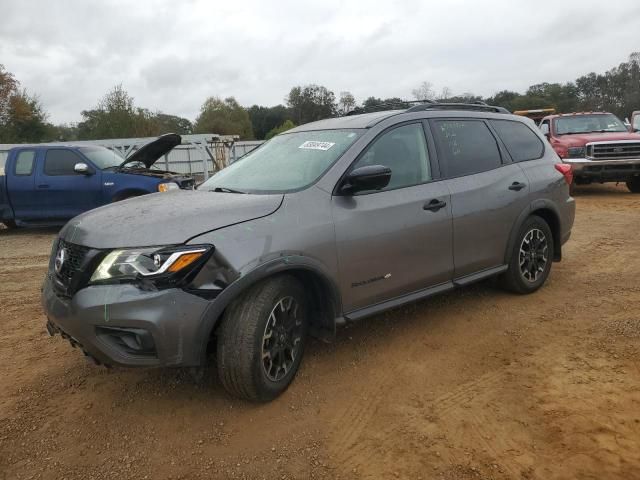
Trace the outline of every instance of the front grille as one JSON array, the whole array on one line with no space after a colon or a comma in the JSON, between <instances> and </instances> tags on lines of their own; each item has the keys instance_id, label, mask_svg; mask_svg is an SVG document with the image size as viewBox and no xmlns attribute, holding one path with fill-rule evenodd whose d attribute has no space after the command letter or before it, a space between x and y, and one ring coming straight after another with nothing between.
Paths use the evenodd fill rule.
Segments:
<instances>
[{"instance_id":1,"label":"front grille","mask_svg":"<svg viewBox=\"0 0 640 480\"><path fill-rule=\"evenodd\" d=\"M70 285L76 274L82 271L87 253L91 250L87 247L78 245L61 240L59 244L56 256L58 256L60 251L64 249L64 257L60 268L55 273L66 288Z\"/></svg>"},{"instance_id":2,"label":"front grille","mask_svg":"<svg viewBox=\"0 0 640 480\"><path fill-rule=\"evenodd\" d=\"M587 145L586 154L587 157L594 160L617 160L632 159L636 158L640 159L640 142L631 141L629 142L615 142L593 143Z\"/></svg>"}]
</instances>

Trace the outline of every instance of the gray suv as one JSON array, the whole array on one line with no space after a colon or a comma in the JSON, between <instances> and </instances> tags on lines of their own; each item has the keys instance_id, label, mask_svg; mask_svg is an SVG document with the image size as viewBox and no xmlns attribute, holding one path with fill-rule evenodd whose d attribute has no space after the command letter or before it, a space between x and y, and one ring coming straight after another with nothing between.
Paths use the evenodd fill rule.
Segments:
<instances>
[{"instance_id":1,"label":"gray suv","mask_svg":"<svg viewBox=\"0 0 640 480\"><path fill-rule=\"evenodd\" d=\"M42 296L49 334L60 334L99 364L131 366L202 366L214 352L221 382L230 393L250 400L269 401L284 391L297 373L308 336L331 339L339 325L492 276L499 276L504 287L517 293L532 293L543 285L571 232L576 207L569 193L571 173L529 119L508 114L503 108L480 105L426 103L403 109L328 119L304 125L277 136L212 177L195 191L179 191L145 196L92 210L68 222L54 243Z\"/></svg>"}]
</instances>

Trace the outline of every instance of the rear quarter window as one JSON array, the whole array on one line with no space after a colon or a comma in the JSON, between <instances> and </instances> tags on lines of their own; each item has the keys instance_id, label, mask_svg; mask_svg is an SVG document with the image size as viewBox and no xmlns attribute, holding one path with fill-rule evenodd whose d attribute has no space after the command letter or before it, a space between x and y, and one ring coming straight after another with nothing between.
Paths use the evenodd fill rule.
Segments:
<instances>
[{"instance_id":1,"label":"rear quarter window","mask_svg":"<svg viewBox=\"0 0 640 480\"><path fill-rule=\"evenodd\" d=\"M536 134L527 126L521 122L505 120L492 120L492 125L501 139L514 162L518 162L542 158L544 151L544 144Z\"/></svg>"},{"instance_id":2,"label":"rear quarter window","mask_svg":"<svg viewBox=\"0 0 640 480\"><path fill-rule=\"evenodd\" d=\"M35 155L35 151L20 151L17 156L16 160L14 174L20 176L28 176L32 174L34 165Z\"/></svg>"}]
</instances>

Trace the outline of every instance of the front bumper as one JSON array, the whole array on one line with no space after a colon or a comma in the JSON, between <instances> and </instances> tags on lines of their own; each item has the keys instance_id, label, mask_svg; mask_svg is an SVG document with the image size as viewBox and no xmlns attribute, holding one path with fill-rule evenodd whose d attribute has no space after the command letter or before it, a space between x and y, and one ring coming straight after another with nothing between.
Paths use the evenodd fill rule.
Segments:
<instances>
[{"instance_id":1,"label":"front bumper","mask_svg":"<svg viewBox=\"0 0 640 480\"><path fill-rule=\"evenodd\" d=\"M198 336L198 329L211 302L178 289L144 291L131 284L92 286L81 289L70 299L58 296L54 290L51 276L47 274L42 293L42 304L49 322L47 328L51 334L59 333L100 363L107 365L136 366L195 366L200 364L202 359L200 350L201 340ZM132 341L143 344L139 351L126 346Z\"/></svg>"},{"instance_id":2,"label":"front bumper","mask_svg":"<svg viewBox=\"0 0 640 480\"><path fill-rule=\"evenodd\" d=\"M617 160L593 160L586 158L562 158L563 163L571 165L572 171L575 176L583 178L590 178L596 180L623 181L634 175L640 175L640 158Z\"/></svg>"}]
</instances>

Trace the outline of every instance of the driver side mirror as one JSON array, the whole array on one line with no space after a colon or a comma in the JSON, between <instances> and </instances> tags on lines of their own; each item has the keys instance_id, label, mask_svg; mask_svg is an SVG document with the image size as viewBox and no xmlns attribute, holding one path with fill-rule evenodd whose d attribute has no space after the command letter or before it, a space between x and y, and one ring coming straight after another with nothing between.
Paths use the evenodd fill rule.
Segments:
<instances>
[{"instance_id":1,"label":"driver side mirror","mask_svg":"<svg viewBox=\"0 0 640 480\"><path fill-rule=\"evenodd\" d=\"M545 123L540 125L540 129L544 136L545 135L548 139L549 137L550 132L549 129L549 124Z\"/></svg>"},{"instance_id":2,"label":"driver side mirror","mask_svg":"<svg viewBox=\"0 0 640 480\"><path fill-rule=\"evenodd\" d=\"M79 162L74 165L74 171L79 174L87 175L91 175L94 173L92 169L85 163L83 162Z\"/></svg>"},{"instance_id":3,"label":"driver side mirror","mask_svg":"<svg viewBox=\"0 0 640 480\"><path fill-rule=\"evenodd\" d=\"M340 192L344 194L351 195L360 191L376 190L380 190L388 185L391 178L392 172L390 168L382 165L372 165L357 168L350 172L346 177L340 188Z\"/></svg>"}]
</instances>

